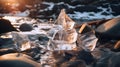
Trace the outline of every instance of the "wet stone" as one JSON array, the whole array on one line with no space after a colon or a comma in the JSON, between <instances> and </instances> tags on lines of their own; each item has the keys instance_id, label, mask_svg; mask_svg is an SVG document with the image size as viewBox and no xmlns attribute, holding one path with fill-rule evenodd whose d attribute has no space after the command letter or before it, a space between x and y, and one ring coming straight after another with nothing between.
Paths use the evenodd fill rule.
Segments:
<instances>
[{"instance_id":1,"label":"wet stone","mask_svg":"<svg viewBox=\"0 0 120 67\"><path fill-rule=\"evenodd\" d=\"M111 8L115 16L118 15L120 15L120 8L119 10L120 5L111 5Z\"/></svg>"},{"instance_id":2,"label":"wet stone","mask_svg":"<svg viewBox=\"0 0 120 67\"><path fill-rule=\"evenodd\" d=\"M40 4L40 9L44 9L50 6L46 4Z\"/></svg>"},{"instance_id":3,"label":"wet stone","mask_svg":"<svg viewBox=\"0 0 120 67\"><path fill-rule=\"evenodd\" d=\"M12 31L16 31L18 30L14 27L13 26L9 20L5 19L0 19L0 35L4 33L7 33Z\"/></svg>"},{"instance_id":4,"label":"wet stone","mask_svg":"<svg viewBox=\"0 0 120 67\"><path fill-rule=\"evenodd\" d=\"M119 30L120 28L119 24L120 26L120 17L116 18L114 18L100 25L95 29L95 33L96 37L100 38L98 39L102 39L115 40L119 40L120 36L119 34L120 32Z\"/></svg>"},{"instance_id":5,"label":"wet stone","mask_svg":"<svg viewBox=\"0 0 120 67\"><path fill-rule=\"evenodd\" d=\"M52 9L55 14L58 15L60 13L61 9L68 9L69 7L65 4L61 4L59 5L54 5L53 9Z\"/></svg>"},{"instance_id":6,"label":"wet stone","mask_svg":"<svg viewBox=\"0 0 120 67\"><path fill-rule=\"evenodd\" d=\"M32 25L26 23L22 23L24 24L21 24L19 28L21 32L22 31L32 31L33 29Z\"/></svg>"},{"instance_id":7,"label":"wet stone","mask_svg":"<svg viewBox=\"0 0 120 67\"><path fill-rule=\"evenodd\" d=\"M95 60L91 53L84 50L80 51L78 54L77 59L82 59L80 60L86 61L84 62L88 65L92 64Z\"/></svg>"},{"instance_id":8,"label":"wet stone","mask_svg":"<svg viewBox=\"0 0 120 67\"><path fill-rule=\"evenodd\" d=\"M77 61L72 61L66 62L61 65L61 67L86 67L86 66L85 62L80 60L75 60Z\"/></svg>"},{"instance_id":9,"label":"wet stone","mask_svg":"<svg viewBox=\"0 0 120 67\"><path fill-rule=\"evenodd\" d=\"M99 12L103 10L97 8L97 6L79 6L80 7L76 7L74 10L74 11L87 12Z\"/></svg>"}]
</instances>

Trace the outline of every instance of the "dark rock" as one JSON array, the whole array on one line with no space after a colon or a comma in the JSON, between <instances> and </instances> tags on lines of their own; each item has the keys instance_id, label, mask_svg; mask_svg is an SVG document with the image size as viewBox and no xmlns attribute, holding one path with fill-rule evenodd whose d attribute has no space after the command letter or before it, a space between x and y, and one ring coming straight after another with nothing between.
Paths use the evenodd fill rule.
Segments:
<instances>
[{"instance_id":1,"label":"dark rock","mask_svg":"<svg viewBox=\"0 0 120 67\"><path fill-rule=\"evenodd\" d=\"M0 48L10 48L14 47L14 40L13 42L12 38L0 38Z\"/></svg>"},{"instance_id":2,"label":"dark rock","mask_svg":"<svg viewBox=\"0 0 120 67\"><path fill-rule=\"evenodd\" d=\"M84 50L83 50L79 52L77 58L78 59L85 61L85 62L87 65L92 64L95 60L91 53Z\"/></svg>"},{"instance_id":3,"label":"dark rock","mask_svg":"<svg viewBox=\"0 0 120 67\"><path fill-rule=\"evenodd\" d=\"M32 31L33 29L32 25L26 23L22 23L24 24L21 24L19 28L21 32L22 31Z\"/></svg>"},{"instance_id":4,"label":"dark rock","mask_svg":"<svg viewBox=\"0 0 120 67\"><path fill-rule=\"evenodd\" d=\"M53 12L57 15L60 13L61 9L67 9L65 10L69 9L67 5L65 4L62 4L58 5L54 5L53 10Z\"/></svg>"},{"instance_id":5,"label":"dark rock","mask_svg":"<svg viewBox=\"0 0 120 67\"><path fill-rule=\"evenodd\" d=\"M97 50L97 46L94 50L94 51L91 52L91 53L95 59L100 59L102 55L102 50L101 52L98 48Z\"/></svg>"},{"instance_id":6,"label":"dark rock","mask_svg":"<svg viewBox=\"0 0 120 67\"><path fill-rule=\"evenodd\" d=\"M109 6L109 4L102 4L101 6L104 8L108 8Z\"/></svg>"},{"instance_id":7,"label":"dark rock","mask_svg":"<svg viewBox=\"0 0 120 67\"><path fill-rule=\"evenodd\" d=\"M34 59L35 61L39 61L40 59L40 54L43 54L41 52L41 48L37 47L34 48L32 48L24 51L22 51L26 53L26 55L28 55Z\"/></svg>"},{"instance_id":8,"label":"dark rock","mask_svg":"<svg viewBox=\"0 0 120 67\"><path fill-rule=\"evenodd\" d=\"M109 67L109 59L112 57L113 53L111 53L111 51L105 49L101 49L102 53L102 55L100 59L98 60L97 61L95 65L95 67Z\"/></svg>"},{"instance_id":9,"label":"dark rock","mask_svg":"<svg viewBox=\"0 0 120 67\"><path fill-rule=\"evenodd\" d=\"M13 60L9 61L11 60L8 61L6 60L2 61L0 61L0 66L5 67L10 67L8 66L15 67L33 67L35 66L31 65L28 63L22 61L16 60L17 61Z\"/></svg>"},{"instance_id":10,"label":"dark rock","mask_svg":"<svg viewBox=\"0 0 120 67\"><path fill-rule=\"evenodd\" d=\"M43 11L38 13L38 15L49 16L53 15L54 14L53 10L46 10L48 11Z\"/></svg>"},{"instance_id":11,"label":"dark rock","mask_svg":"<svg viewBox=\"0 0 120 67\"><path fill-rule=\"evenodd\" d=\"M9 20L4 19L0 19L0 34L9 32L13 31L17 31L18 30L14 27L13 26Z\"/></svg>"},{"instance_id":12,"label":"dark rock","mask_svg":"<svg viewBox=\"0 0 120 67\"><path fill-rule=\"evenodd\" d=\"M92 3L96 1L97 0L75 0L71 2L71 5L75 5L73 6L81 4L83 5L87 5Z\"/></svg>"},{"instance_id":13,"label":"dark rock","mask_svg":"<svg viewBox=\"0 0 120 67\"><path fill-rule=\"evenodd\" d=\"M107 50L105 49L100 50L102 51L102 57L101 58L97 60L95 67L119 67L120 65L119 58L120 60L120 52L111 52L108 48Z\"/></svg>"},{"instance_id":14,"label":"dark rock","mask_svg":"<svg viewBox=\"0 0 120 67\"><path fill-rule=\"evenodd\" d=\"M111 4L119 4L120 2L120 0L105 0Z\"/></svg>"},{"instance_id":15,"label":"dark rock","mask_svg":"<svg viewBox=\"0 0 120 67\"><path fill-rule=\"evenodd\" d=\"M95 33L96 37L97 37L102 40L103 39L105 39L112 40L110 39L115 40L113 39L117 40L115 39L119 40L120 38L120 30L119 32L120 26L120 17L116 18L113 18L113 19L106 22L97 27L95 31L97 31Z\"/></svg>"},{"instance_id":16,"label":"dark rock","mask_svg":"<svg viewBox=\"0 0 120 67\"><path fill-rule=\"evenodd\" d=\"M55 3L63 2L67 3L72 1L70 0L44 0L42 1L49 2L54 2Z\"/></svg>"},{"instance_id":17,"label":"dark rock","mask_svg":"<svg viewBox=\"0 0 120 67\"><path fill-rule=\"evenodd\" d=\"M46 4L40 4L39 8L40 6L40 9L44 9L50 6Z\"/></svg>"},{"instance_id":18,"label":"dark rock","mask_svg":"<svg viewBox=\"0 0 120 67\"><path fill-rule=\"evenodd\" d=\"M120 8L119 10L120 6L120 5L111 5L111 8L113 12L113 15L117 16L115 15L120 15Z\"/></svg>"},{"instance_id":19,"label":"dark rock","mask_svg":"<svg viewBox=\"0 0 120 67\"><path fill-rule=\"evenodd\" d=\"M81 2L78 0L74 1L73 1L69 4L73 6L80 5Z\"/></svg>"},{"instance_id":20,"label":"dark rock","mask_svg":"<svg viewBox=\"0 0 120 67\"><path fill-rule=\"evenodd\" d=\"M120 67L120 59L119 61L120 57L120 53L117 53L115 54L110 58L108 67Z\"/></svg>"},{"instance_id":21,"label":"dark rock","mask_svg":"<svg viewBox=\"0 0 120 67\"><path fill-rule=\"evenodd\" d=\"M14 53L10 53L12 54L7 54L0 56L0 66L5 67L41 67L39 66L41 65L36 62L30 59L32 59L32 58L24 54L24 55L17 57L17 52L16 54ZM6 58L7 58L7 59L6 60Z\"/></svg>"},{"instance_id":22,"label":"dark rock","mask_svg":"<svg viewBox=\"0 0 120 67\"><path fill-rule=\"evenodd\" d=\"M84 61L78 60L76 61L72 61L66 62L61 65L61 67L86 67L86 65Z\"/></svg>"},{"instance_id":23,"label":"dark rock","mask_svg":"<svg viewBox=\"0 0 120 67\"><path fill-rule=\"evenodd\" d=\"M52 54L55 59L59 59L63 58L68 61L69 60L71 60L69 59L73 57L73 55L72 54L66 51L53 51ZM71 52L72 52L72 51L71 50Z\"/></svg>"},{"instance_id":24,"label":"dark rock","mask_svg":"<svg viewBox=\"0 0 120 67\"><path fill-rule=\"evenodd\" d=\"M71 8L70 8L66 10L66 13L69 14L74 14L74 10Z\"/></svg>"},{"instance_id":25,"label":"dark rock","mask_svg":"<svg viewBox=\"0 0 120 67\"><path fill-rule=\"evenodd\" d=\"M55 65L57 67L61 66L62 67L61 65L66 62L70 60L73 56L72 54L67 51L53 51L53 53L52 54L55 59L56 60Z\"/></svg>"},{"instance_id":26,"label":"dark rock","mask_svg":"<svg viewBox=\"0 0 120 67\"><path fill-rule=\"evenodd\" d=\"M97 6L80 6L78 8L77 6L74 10L76 11L83 12L99 12L103 10L97 8Z\"/></svg>"}]
</instances>

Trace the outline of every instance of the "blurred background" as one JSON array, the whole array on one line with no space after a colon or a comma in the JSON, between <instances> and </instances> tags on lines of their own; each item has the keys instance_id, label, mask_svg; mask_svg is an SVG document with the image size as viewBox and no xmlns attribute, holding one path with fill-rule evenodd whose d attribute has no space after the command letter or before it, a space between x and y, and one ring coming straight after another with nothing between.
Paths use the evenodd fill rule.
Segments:
<instances>
[{"instance_id":1,"label":"blurred background","mask_svg":"<svg viewBox=\"0 0 120 67\"><path fill-rule=\"evenodd\" d=\"M66 13L74 20L83 21L91 20L102 19L108 19L119 16L120 14L120 8L119 10L120 4L120 0L33 0L35 1L31 0L0 0L0 16L8 15L21 16L28 16L33 18L44 19L49 20L50 18L55 19L57 18L58 14L59 14L61 9L66 9Z\"/></svg>"}]
</instances>

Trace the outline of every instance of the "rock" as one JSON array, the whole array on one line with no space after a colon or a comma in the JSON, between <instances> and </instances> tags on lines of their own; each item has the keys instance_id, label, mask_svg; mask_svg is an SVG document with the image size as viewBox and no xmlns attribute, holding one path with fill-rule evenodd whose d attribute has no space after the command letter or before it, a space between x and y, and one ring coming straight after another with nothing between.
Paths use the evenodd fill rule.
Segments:
<instances>
[{"instance_id":1,"label":"rock","mask_svg":"<svg viewBox=\"0 0 120 67\"><path fill-rule=\"evenodd\" d=\"M80 50L77 56L77 59L80 60L86 61L84 62L88 65L92 64L95 60L91 53L84 50L81 51Z\"/></svg>"},{"instance_id":2,"label":"rock","mask_svg":"<svg viewBox=\"0 0 120 67\"><path fill-rule=\"evenodd\" d=\"M71 3L71 5L75 6L76 5L82 4L83 5L87 5L92 3L96 1L97 0L73 0Z\"/></svg>"},{"instance_id":3,"label":"rock","mask_svg":"<svg viewBox=\"0 0 120 67\"><path fill-rule=\"evenodd\" d=\"M72 58L73 55L69 53L66 51L59 51L61 52L57 51L53 51L52 54L55 60L56 60L55 65L56 67L60 66L67 61L71 60L69 59Z\"/></svg>"},{"instance_id":4,"label":"rock","mask_svg":"<svg viewBox=\"0 0 120 67\"><path fill-rule=\"evenodd\" d=\"M107 50L105 49L101 49L102 53L102 57L101 58L97 60L95 67L116 67L120 66L119 57L120 59L120 53L118 52L114 53L116 52L111 52L108 48Z\"/></svg>"},{"instance_id":5,"label":"rock","mask_svg":"<svg viewBox=\"0 0 120 67\"><path fill-rule=\"evenodd\" d=\"M0 19L0 34L9 32L14 31L19 31L14 27L13 26L9 20L4 19Z\"/></svg>"},{"instance_id":6,"label":"rock","mask_svg":"<svg viewBox=\"0 0 120 67\"><path fill-rule=\"evenodd\" d=\"M120 65L120 60L119 62L120 57L120 53L118 53L114 54L109 60L109 64L108 67L119 67Z\"/></svg>"},{"instance_id":7,"label":"rock","mask_svg":"<svg viewBox=\"0 0 120 67\"><path fill-rule=\"evenodd\" d=\"M69 4L73 6L79 5L80 3L80 1L76 0L72 1L69 3Z\"/></svg>"},{"instance_id":8,"label":"rock","mask_svg":"<svg viewBox=\"0 0 120 67\"><path fill-rule=\"evenodd\" d=\"M20 55L22 56L17 57L17 53L10 53L12 54L8 54L0 56L0 66L5 67L40 67L40 64L32 60L32 58L24 54ZM30 60L30 58L31 58L31 59Z\"/></svg>"},{"instance_id":9,"label":"rock","mask_svg":"<svg viewBox=\"0 0 120 67\"><path fill-rule=\"evenodd\" d=\"M21 24L19 28L21 32L22 31L32 31L33 29L32 25L26 23L22 23L24 24Z\"/></svg>"},{"instance_id":10,"label":"rock","mask_svg":"<svg viewBox=\"0 0 120 67\"><path fill-rule=\"evenodd\" d=\"M99 59L103 57L101 57L102 55L102 51L98 48L94 48L96 49L91 52L92 56L96 59Z\"/></svg>"},{"instance_id":11,"label":"rock","mask_svg":"<svg viewBox=\"0 0 120 67\"><path fill-rule=\"evenodd\" d=\"M79 6L75 8L74 11L85 12L99 12L103 10L97 8L97 6Z\"/></svg>"},{"instance_id":12,"label":"rock","mask_svg":"<svg viewBox=\"0 0 120 67\"><path fill-rule=\"evenodd\" d=\"M57 3L62 2L66 2L67 3L72 1L70 0L64 0L66 1L60 0L44 0L42 1L51 2Z\"/></svg>"},{"instance_id":13,"label":"rock","mask_svg":"<svg viewBox=\"0 0 120 67\"><path fill-rule=\"evenodd\" d=\"M58 15L62 9L66 9L66 11L69 7L65 4L61 4L59 5L54 5L53 9L52 7L53 13L56 13L54 14Z\"/></svg>"},{"instance_id":14,"label":"rock","mask_svg":"<svg viewBox=\"0 0 120 67\"><path fill-rule=\"evenodd\" d=\"M107 1L111 4L119 4L119 0L105 0Z\"/></svg>"},{"instance_id":15,"label":"rock","mask_svg":"<svg viewBox=\"0 0 120 67\"><path fill-rule=\"evenodd\" d=\"M86 67L86 66L85 62L80 60L75 60L77 61L72 61L66 62L61 65L61 67Z\"/></svg>"},{"instance_id":16,"label":"rock","mask_svg":"<svg viewBox=\"0 0 120 67\"><path fill-rule=\"evenodd\" d=\"M95 65L95 67L110 67L108 66L109 64L109 59L115 54L108 49L109 48L105 48L103 49L99 49L101 54L100 53L101 57L98 59L97 60L97 61Z\"/></svg>"},{"instance_id":17,"label":"rock","mask_svg":"<svg viewBox=\"0 0 120 67\"><path fill-rule=\"evenodd\" d=\"M56 67L60 66L58 67L86 67L86 64L90 65L91 64L94 62L94 59L90 52L87 52L83 50L81 51L75 51L67 50L63 50L65 51L62 51L58 52L60 51L55 51L53 52L53 56L55 59L56 60L55 65Z\"/></svg>"},{"instance_id":18,"label":"rock","mask_svg":"<svg viewBox=\"0 0 120 67\"><path fill-rule=\"evenodd\" d=\"M46 4L42 4L42 2L39 7L40 7L41 11L43 9L45 9L50 6Z\"/></svg>"},{"instance_id":19,"label":"rock","mask_svg":"<svg viewBox=\"0 0 120 67\"><path fill-rule=\"evenodd\" d=\"M14 40L13 42L12 38L0 38L0 48L10 48L14 47Z\"/></svg>"},{"instance_id":20,"label":"rock","mask_svg":"<svg viewBox=\"0 0 120 67\"><path fill-rule=\"evenodd\" d=\"M120 5L111 5L111 8L113 12L113 15L117 16L115 15L120 15L120 8L119 10Z\"/></svg>"},{"instance_id":21,"label":"rock","mask_svg":"<svg viewBox=\"0 0 120 67\"><path fill-rule=\"evenodd\" d=\"M120 39L120 30L119 32L120 26L120 17L116 18L113 18L113 19L106 22L97 27L95 31L96 37L98 37L100 39L109 39L107 40L114 39Z\"/></svg>"},{"instance_id":22,"label":"rock","mask_svg":"<svg viewBox=\"0 0 120 67\"><path fill-rule=\"evenodd\" d=\"M74 14L74 9L72 8L68 8L67 10L66 8L66 13L69 14Z\"/></svg>"}]
</instances>

